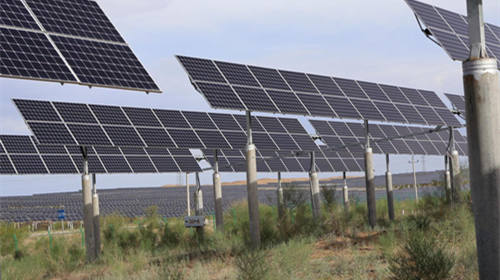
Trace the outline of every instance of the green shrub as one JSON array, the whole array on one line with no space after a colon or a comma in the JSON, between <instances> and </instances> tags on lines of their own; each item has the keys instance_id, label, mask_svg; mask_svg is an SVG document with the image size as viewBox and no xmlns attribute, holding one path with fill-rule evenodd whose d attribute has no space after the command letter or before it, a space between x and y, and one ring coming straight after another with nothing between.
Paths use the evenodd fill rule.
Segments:
<instances>
[{"instance_id":1,"label":"green shrub","mask_svg":"<svg viewBox=\"0 0 500 280\"><path fill-rule=\"evenodd\" d=\"M238 280L249 280L264 279L270 269L267 263L267 255L266 251L262 250L251 249L247 249L242 251L237 257L235 261L236 266L238 271Z\"/></svg>"},{"instance_id":2,"label":"green shrub","mask_svg":"<svg viewBox=\"0 0 500 280\"><path fill-rule=\"evenodd\" d=\"M336 206L337 202L337 200L335 196L336 192L337 185L336 185L332 187L327 187L326 185L322 185L321 188L321 193L323 198L325 202L325 207L326 205L327 209L332 209Z\"/></svg>"},{"instance_id":3,"label":"green shrub","mask_svg":"<svg viewBox=\"0 0 500 280\"><path fill-rule=\"evenodd\" d=\"M397 280L432 280L449 279L453 268L455 264L455 259L453 255L445 250L444 246L440 244L433 238L424 235L422 232L416 231L409 235L402 246L402 250L394 256L389 258L389 267L390 279Z\"/></svg>"},{"instance_id":4,"label":"green shrub","mask_svg":"<svg viewBox=\"0 0 500 280\"><path fill-rule=\"evenodd\" d=\"M186 229L184 225L184 221L180 219L169 219L168 222L164 226L162 234L160 238L160 244L165 247L175 247L182 243L185 239Z\"/></svg>"}]
</instances>

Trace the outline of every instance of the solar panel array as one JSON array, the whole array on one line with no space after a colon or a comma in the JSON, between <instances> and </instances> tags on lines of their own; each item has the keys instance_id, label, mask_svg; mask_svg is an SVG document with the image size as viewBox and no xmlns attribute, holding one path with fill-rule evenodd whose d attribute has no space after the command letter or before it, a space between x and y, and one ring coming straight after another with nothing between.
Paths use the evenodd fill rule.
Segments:
<instances>
[{"instance_id":1,"label":"solar panel array","mask_svg":"<svg viewBox=\"0 0 500 280\"><path fill-rule=\"evenodd\" d=\"M266 173L289 172L309 172L311 161L310 156L306 154L295 156L291 156L279 159L271 159L269 158L285 155L288 153L269 151L256 151L257 165L257 171ZM364 162L362 157L355 157L347 151L315 151L315 157L316 169L320 172L360 172L364 170ZM220 172L246 172L246 164L245 151L239 150L223 150L218 153L219 168ZM213 166L215 164L213 151L207 150L202 150L207 161ZM258 161L263 159L270 159L265 161Z\"/></svg>"},{"instance_id":2,"label":"solar panel array","mask_svg":"<svg viewBox=\"0 0 500 280\"><path fill-rule=\"evenodd\" d=\"M14 102L39 143L51 145L90 146L185 148L202 149L244 149L247 141L246 130L246 117L242 115L141 108L97 105L91 104L69 103L15 99ZM264 150L306 151L319 149L298 120L287 118L263 117L253 117L253 138L257 147Z\"/></svg>"},{"instance_id":3,"label":"solar panel array","mask_svg":"<svg viewBox=\"0 0 500 280\"><path fill-rule=\"evenodd\" d=\"M426 155L446 155L450 136L448 130L442 130L442 131L415 136L403 139L396 139L385 141L369 143L374 153L381 154L395 154ZM355 143L359 143L359 145L348 147L349 151L356 156L364 155L363 143L365 142L365 128L363 124L359 123L338 122L309 120L324 142L331 147L335 147ZM424 132L425 128L419 127L399 126L375 124L369 124L370 138L376 140L408 135ZM454 134L456 144L456 149L463 155L468 155L467 140L456 130Z\"/></svg>"},{"instance_id":4,"label":"solar panel array","mask_svg":"<svg viewBox=\"0 0 500 280\"><path fill-rule=\"evenodd\" d=\"M445 96L449 99L453 106L453 107L457 109L461 115L465 116L466 112L465 101L465 97L462 95L453 94L445 93Z\"/></svg>"},{"instance_id":5,"label":"solar panel array","mask_svg":"<svg viewBox=\"0 0 500 280\"><path fill-rule=\"evenodd\" d=\"M83 174L83 156L79 147L71 146L45 146L39 145L34 137L18 135L0 135L0 174L7 175L35 175L50 174L54 175L67 174ZM143 148L89 147L88 151L89 173L98 174L137 173L166 173L189 172L200 172L201 170L197 162L188 149Z\"/></svg>"},{"instance_id":6,"label":"solar panel array","mask_svg":"<svg viewBox=\"0 0 500 280\"><path fill-rule=\"evenodd\" d=\"M66 83L73 83L90 86L108 87L151 92L162 92L139 60L97 3L90 0L3 0L0 5L0 77L32 79Z\"/></svg>"},{"instance_id":7,"label":"solar panel array","mask_svg":"<svg viewBox=\"0 0 500 280\"><path fill-rule=\"evenodd\" d=\"M431 125L442 125L459 126L460 124L435 92L366 82L332 77L267 68L182 56L177 56L179 61L187 72L192 83L199 92L203 94L211 107L215 108L265 112L325 117L355 119Z\"/></svg>"},{"instance_id":8,"label":"solar panel array","mask_svg":"<svg viewBox=\"0 0 500 280\"><path fill-rule=\"evenodd\" d=\"M465 61L469 59L470 53L469 28L467 16L462 15L437 7L414 0L405 0L428 30L453 60ZM500 70L500 27L485 22L485 31L486 47L489 57L496 58Z\"/></svg>"}]
</instances>

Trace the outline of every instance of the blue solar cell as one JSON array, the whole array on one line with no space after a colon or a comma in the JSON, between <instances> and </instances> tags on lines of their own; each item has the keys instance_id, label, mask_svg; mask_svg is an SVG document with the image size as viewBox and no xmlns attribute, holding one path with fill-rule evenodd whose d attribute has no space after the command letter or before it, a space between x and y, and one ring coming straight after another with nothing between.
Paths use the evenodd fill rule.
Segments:
<instances>
[{"instance_id":1,"label":"blue solar cell","mask_svg":"<svg viewBox=\"0 0 500 280\"><path fill-rule=\"evenodd\" d=\"M352 80L345 79L339 78L334 78L335 81L347 97L352 98L357 98L368 99L368 97L367 96L359 86L356 81Z\"/></svg>"},{"instance_id":2,"label":"blue solar cell","mask_svg":"<svg viewBox=\"0 0 500 280\"><path fill-rule=\"evenodd\" d=\"M181 171L171 156L152 156L151 159L159 172L179 172Z\"/></svg>"},{"instance_id":3,"label":"blue solar cell","mask_svg":"<svg viewBox=\"0 0 500 280\"><path fill-rule=\"evenodd\" d=\"M30 100L14 99L13 101L26 121L49 121L60 122L61 120L56 111L50 102L46 101L36 101Z\"/></svg>"},{"instance_id":4,"label":"blue solar cell","mask_svg":"<svg viewBox=\"0 0 500 280\"><path fill-rule=\"evenodd\" d=\"M42 155L43 160L45 163L51 174L74 174L78 173L78 171L69 155Z\"/></svg>"},{"instance_id":5,"label":"blue solar cell","mask_svg":"<svg viewBox=\"0 0 500 280\"><path fill-rule=\"evenodd\" d=\"M175 143L173 141L170 137L166 132L165 129L155 128L154 128L137 127L137 130L141 137L143 139L147 146L152 147L176 147Z\"/></svg>"},{"instance_id":6,"label":"blue solar cell","mask_svg":"<svg viewBox=\"0 0 500 280\"><path fill-rule=\"evenodd\" d=\"M68 127L72 134L78 142L79 146L90 146L94 145L109 146L113 146L109 140L104 131L100 126L96 125L89 125L69 124ZM35 131L34 134L38 135ZM40 141L39 137L36 138ZM64 143L67 144L69 143Z\"/></svg>"},{"instance_id":7,"label":"blue solar cell","mask_svg":"<svg viewBox=\"0 0 500 280\"><path fill-rule=\"evenodd\" d=\"M133 125L137 126L154 127L162 127L161 123L160 123L155 115L151 109L141 108L123 107L123 109Z\"/></svg>"},{"instance_id":8,"label":"blue solar cell","mask_svg":"<svg viewBox=\"0 0 500 280\"><path fill-rule=\"evenodd\" d=\"M11 26L22 28L37 30L41 30L34 18L31 15L28 10L24 5L22 1L18 0L5 0L0 3L0 25Z\"/></svg>"},{"instance_id":9,"label":"blue solar cell","mask_svg":"<svg viewBox=\"0 0 500 280\"><path fill-rule=\"evenodd\" d=\"M145 144L137 133L134 128L130 127L112 126L105 126L104 128L109 137L115 146L133 146L138 147L145 146Z\"/></svg>"},{"instance_id":10,"label":"blue solar cell","mask_svg":"<svg viewBox=\"0 0 500 280\"><path fill-rule=\"evenodd\" d=\"M198 88L203 94L206 98L209 103L213 108L230 109L235 109L246 110L245 106L238 97L230 86L217 84L203 83L200 82L196 84Z\"/></svg>"},{"instance_id":11,"label":"blue solar cell","mask_svg":"<svg viewBox=\"0 0 500 280\"><path fill-rule=\"evenodd\" d=\"M256 79L254 78L252 74L245 65L230 63L218 61L215 61L215 63L228 81L229 83L233 84L249 86L258 87L260 86Z\"/></svg>"},{"instance_id":12,"label":"blue solar cell","mask_svg":"<svg viewBox=\"0 0 500 280\"><path fill-rule=\"evenodd\" d=\"M226 81L214 64L211 60L196 58L181 56L176 56L187 71L192 79L195 80L208 81L222 83L226 83Z\"/></svg>"},{"instance_id":13,"label":"blue solar cell","mask_svg":"<svg viewBox=\"0 0 500 280\"><path fill-rule=\"evenodd\" d=\"M144 156L126 156L126 158L134 173L157 173L157 171L155 167L149 158L150 157Z\"/></svg>"},{"instance_id":14,"label":"blue solar cell","mask_svg":"<svg viewBox=\"0 0 500 280\"><path fill-rule=\"evenodd\" d=\"M318 91L305 73L303 73L288 71L281 70L279 71L290 87L295 91L311 93L319 93Z\"/></svg>"},{"instance_id":15,"label":"blue solar cell","mask_svg":"<svg viewBox=\"0 0 500 280\"><path fill-rule=\"evenodd\" d=\"M282 113L286 113L302 115L310 115L309 113L301 102L294 94L289 92L272 90L267 90L268 94Z\"/></svg>"},{"instance_id":16,"label":"blue solar cell","mask_svg":"<svg viewBox=\"0 0 500 280\"><path fill-rule=\"evenodd\" d=\"M92 124L96 124L98 123L96 119L86 104L70 103L53 102L53 104L56 108L59 114L65 122L85 123Z\"/></svg>"},{"instance_id":17,"label":"blue solar cell","mask_svg":"<svg viewBox=\"0 0 500 280\"><path fill-rule=\"evenodd\" d=\"M266 68L254 66L249 66L251 71L260 83L264 88L272 89L285 90L290 90L290 88L277 70L275 69Z\"/></svg>"},{"instance_id":18,"label":"blue solar cell","mask_svg":"<svg viewBox=\"0 0 500 280\"><path fill-rule=\"evenodd\" d=\"M253 111L270 112L276 112L277 109L273 102L264 90L255 88L250 88L234 86L233 88L249 110Z\"/></svg>"},{"instance_id":19,"label":"blue solar cell","mask_svg":"<svg viewBox=\"0 0 500 280\"><path fill-rule=\"evenodd\" d=\"M131 125L130 122L120 107L116 106L112 106L96 105L91 104L89 106L101 124L118 125Z\"/></svg>"},{"instance_id":20,"label":"blue solar cell","mask_svg":"<svg viewBox=\"0 0 500 280\"><path fill-rule=\"evenodd\" d=\"M0 154L0 174L16 174L16 172L9 159L7 156L8 155L4 155Z\"/></svg>"},{"instance_id":21,"label":"blue solar cell","mask_svg":"<svg viewBox=\"0 0 500 280\"><path fill-rule=\"evenodd\" d=\"M182 113L189 123L193 129L204 129L217 130L217 128L213 122L208 116L206 112L192 112L184 111ZM227 115L225 115L229 117L231 116Z\"/></svg>"},{"instance_id":22,"label":"blue solar cell","mask_svg":"<svg viewBox=\"0 0 500 280\"><path fill-rule=\"evenodd\" d=\"M10 157L18 173L23 174L47 174L48 172L43 162L40 157L41 156L35 155L11 155Z\"/></svg>"},{"instance_id":23,"label":"blue solar cell","mask_svg":"<svg viewBox=\"0 0 500 280\"><path fill-rule=\"evenodd\" d=\"M56 144L71 145L75 145L79 144L84 145L85 141L82 143L76 143L74 139L64 124L56 123L40 123L30 122L28 124L31 130L40 144ZM78 132L74 132L76 133L75 137L80 134Z\"/></svg>"}]
</instances>

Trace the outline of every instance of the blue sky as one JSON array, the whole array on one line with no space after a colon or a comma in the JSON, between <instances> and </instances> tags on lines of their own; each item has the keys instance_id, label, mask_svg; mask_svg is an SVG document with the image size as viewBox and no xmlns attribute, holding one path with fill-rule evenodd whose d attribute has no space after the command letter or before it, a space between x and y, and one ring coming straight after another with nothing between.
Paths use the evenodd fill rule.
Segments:
<instances>
[{"instance_id":1,"label":"blue sky","mask_svg":"<svg viewBox=\"0 0 500 280\"><path fill-rule=\"evenodd\" d=\"M355 1L321 0L298 1L284 0L264 0L242 1L220 0L169 0L97 0L163 90L163 94L150 94L112 89L88 88L82 86L0 78L0 134L31 134L11 102L11 98L22 98L188 110L212 111L201 95L195 91L181 67L175 59L173 54L179 54L307 72L433 90L448 104L442 93L446 92L462 94L461 63L452 61L442 49L427 39L420 31L412 12L403 0L361 0ZM21 195L60 191L74 191L80 189L80 175L66 176L0 176L0 195ZM176 174L160 174L156 175L99 175L99 188L157 186L176 183ZM484 0L485 18L489 23L500 24L500 1ZM428 0L427 2L455 12L466 13L466 1L446 0ZM394 173L411 171L410 156L393 156L391 169ZM427 170L443 169L443 159L440 157L425 157ZM375 156L376 175L385 172L384 156ZM244 180L245 174L222 174L222 181ZM211 172L200 175L202 183L211 183ZM307 174L283 174L283 177L305 177ZM314 132L303 117L302 122L310 132ZM261 178L275 177L275 174L259 174ZM328 177L341 175L331 173L320 176ZM421 170L423 166L419 163L416 170Z\"/></svg>"}]
</instances>

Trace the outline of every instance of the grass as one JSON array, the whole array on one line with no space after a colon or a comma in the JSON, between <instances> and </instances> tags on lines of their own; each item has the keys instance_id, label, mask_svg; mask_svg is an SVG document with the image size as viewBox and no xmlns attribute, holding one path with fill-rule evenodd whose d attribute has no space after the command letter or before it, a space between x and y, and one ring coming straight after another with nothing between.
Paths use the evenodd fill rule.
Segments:
<instances>
[{"instance_id":1,"label":"grass","mask_svg":"<svg viewBox=\"0 0 500 280\"><path fill-rule=\"evenodd\" d=\"M107 216L101 219L103 253L96 263L85 265L85 256L80 234L53 236L52 248L47 237L30 237L27 228L17 229L7 223L0 226L2 276L6 279L232 279L473 279L478 278L474 225L471 209L467 199L452 208L446 204L441 194L427 195L416 204L408 200L395 202L396 218L394 222L388 221L386 200L377 201L378 226L373 230L367 226L366 204L352 203L349 213L344 212L342 204L331 199L335 192L323 190L327 197L322 208L321 222L313 221L309 201L291 187L286 197L287 205L286 216L280 223L276 207L261 204L260 209L262 248L253 251L249 245L249 231L248 208L245 202L236 203L224 216L225 233L214 232L211 225L206 227L204 241L199 241L195 233L183 227L183 219L172 218L166 221L157 216L155 206L146 210L147 217L133 221L118 215ZM15 255L12 234L17 235L20 254Z\"/></svg>"}]
</instances>

